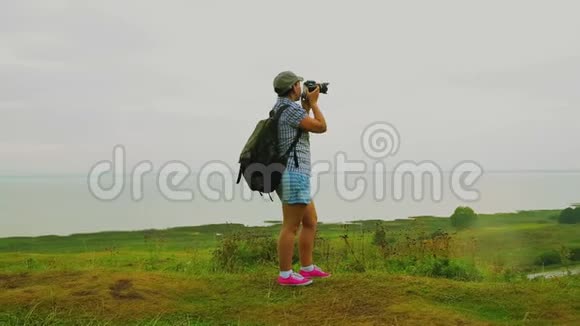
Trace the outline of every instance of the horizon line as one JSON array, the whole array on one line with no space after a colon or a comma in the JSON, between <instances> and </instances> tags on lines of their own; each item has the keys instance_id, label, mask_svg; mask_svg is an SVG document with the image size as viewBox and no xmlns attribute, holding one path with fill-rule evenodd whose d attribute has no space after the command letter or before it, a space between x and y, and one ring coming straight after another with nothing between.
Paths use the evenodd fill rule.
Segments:
<instances>
[{"instance_id":1,"label":"horizon line","mask_svg":"<svg viewBox=\"0 0 580 326\"><path fill-rule=\"evenodd\" d=\"M483 169L483 174L498 174L519 173L542 174L573 174L580 173L580 169L497 169L487 170ZM79 172L66 173L61 172L35 173L0 172L0 177L69 177L74 176L81 177L88 177L88 173L77 173ZM331 171L319 173L322 175L325 174L342 174L346 173L359 174L375 174L372 172ZM388 170L377 174L391 174L398 171ZM153 174L158 174L159 170L145 173L145 176ZM189 175L197 174L201 170L191 170ZM121 175L130 177L132 173L125 173ZM446 170L441 173L450 173L454 171ZM411 171L403 171L407 173ZM165 174L169 175L170 173Z\"/></svg>"}]
</instances>

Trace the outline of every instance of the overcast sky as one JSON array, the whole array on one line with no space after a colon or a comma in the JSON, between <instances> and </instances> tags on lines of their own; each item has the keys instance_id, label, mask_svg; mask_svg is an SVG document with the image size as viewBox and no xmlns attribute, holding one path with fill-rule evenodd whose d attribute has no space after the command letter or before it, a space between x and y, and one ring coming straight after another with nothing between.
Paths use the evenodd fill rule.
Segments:
<instances>
[{"instance_id":1,"label":"overcast sky","mask_svg":"<svg viewBox=\"0 0 580 326\"><path fill-rule=\"evenodd\" d=\"M0 174L86 173L96 161L110 159L114 144L125 145L130 165L142 160L151 160L157 168L169 160L183 160L194 170L209 160L222 160L236 169L240 150L258 120L266 117L275 99L271 81L278 72L289 69L306 78L331 82L328 95L320 95L320 104L329 125L325 135L311 135L313 161L331 159L337 151L345 151L351 159L361 159L360 136L364 126L376 121L387 121L397 128L402 138L398 154L389 162L433 160L446 170L463 160L476 160L487 170L541 169L545 170L580 169L579 119L580 115L580 5L574 1L250 1L2 1L0 7Z\"/></svg>"}]
</instances>

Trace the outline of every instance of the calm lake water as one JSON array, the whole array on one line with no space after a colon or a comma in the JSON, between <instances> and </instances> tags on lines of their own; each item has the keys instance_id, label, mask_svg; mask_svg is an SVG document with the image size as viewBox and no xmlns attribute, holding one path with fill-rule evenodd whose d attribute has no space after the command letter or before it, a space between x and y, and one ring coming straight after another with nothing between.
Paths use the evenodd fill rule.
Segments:
<instances>
[{"instance_id":1,"label":"calm lake water","mask_svg":"<svg viewBox=\"0 0 580 326\"><path fill-rule=\"evenodd\" d=\"M256 192L253 200L242 200L240 185L233 185L233 200L209 200L203 196L195 176L190 176L180 187L193 190L193 200L180 202L167 200L160 192L153 177L145 178L143 186L143 199L139 201L132 200L128 178L122 194L114 201L102 201L95 198L89 190L87 176L0 176L0 237L13 236L56 234L61 235L109 230L133 230L230 222L251 225L264 225L264 220L281 220L281 211L279 199L273 194L274 203L268 197L262 198ZM384 199L376 200L371 186L359 200L344 200L335 189L335 175L322 175L319 182L320 190L314 194L320 222L338 222L359 219L393 219L421 215L449 216L458 205L468 205L481 213L504 212L533 209L558 209L580 201L580 172L494 172L484 174L472 188L479 190L480 199L474 202L465 202L459 199L451 192L448 175L443 178L442 200L438 202L431 200L430 183L426 184L425 199L416 201L412 198L408 180L403 200L396 201L390 189L392 176L386 175L386 190ZM213 178L211 184L216 187L220 186L219 178ZM347 184L352 187L355 179L351 177ZM374 180L372 176L365 176L366 181Z\"/></svg>"}]
</instances>

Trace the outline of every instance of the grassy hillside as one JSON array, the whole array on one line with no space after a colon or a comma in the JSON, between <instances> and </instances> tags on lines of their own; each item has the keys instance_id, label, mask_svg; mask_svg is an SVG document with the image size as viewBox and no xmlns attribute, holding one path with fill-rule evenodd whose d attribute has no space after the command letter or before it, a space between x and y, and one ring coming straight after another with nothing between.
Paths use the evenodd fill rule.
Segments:
<instances>
[{"instance_id":1,"label":"grassy hillside","mask_svg":"<svg viewBox=\"0 0 580 326\"><path fill-rule=\"evenodd\" d=\"M560 211L548 210L486 215L480 215L475 227L460 231L453 229L448 218L426 216L387 222L370 220L356 221L352 224L320 224L315 251L315 262L334 273L330 279L316 281L309 287L293 289L280 287L274 282L277 275L276 239L280 226L246 227L237 223L127 232L106 232L65 236L19 237L0 239L0 325L44 324L139 324L228 325L358 324L405 325L409 324L474 325L513 324L517 325L576 324L580 322L580 276L527 280L526 273L555 268L575 268L575 250L580 247L580 225L559 225L555 217ZM293 258L298 269L298 257Z\"/></svg>"}]
</instances>

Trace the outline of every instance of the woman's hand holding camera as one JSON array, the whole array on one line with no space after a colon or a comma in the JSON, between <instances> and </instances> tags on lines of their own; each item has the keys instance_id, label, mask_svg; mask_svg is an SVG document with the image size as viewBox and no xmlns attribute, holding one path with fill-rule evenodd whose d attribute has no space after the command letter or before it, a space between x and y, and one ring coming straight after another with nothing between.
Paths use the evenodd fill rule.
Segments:
<instances>
[{"instance_id":1,"label":"woman's hand holding camera","mask_svg":"<svg viewBox=\"0 0 580 326\"><path fill-rule=\"evenodd\" d=\"M305 110L309 113L313 106L317 106L318 104L317 103L320 91L320 87L316 86L315 90L311 91L311 92L305 87L304 91L306 94L306 100L303 99L301 100L302 106Z\"/></svg>"},{"instance_id":2,"label":"woman's hand holding camera","mask_svg":"<svg viewBox=\"0 0 580 326\"><path fill-rule=\"evenodd\" d=\"M308 91L308 89L306 89L308 102L311 107L315 105L317 105L318 97L319 99L320 87L316 85L316 89L311 92Z\"/></svg>"}]
</instances>

